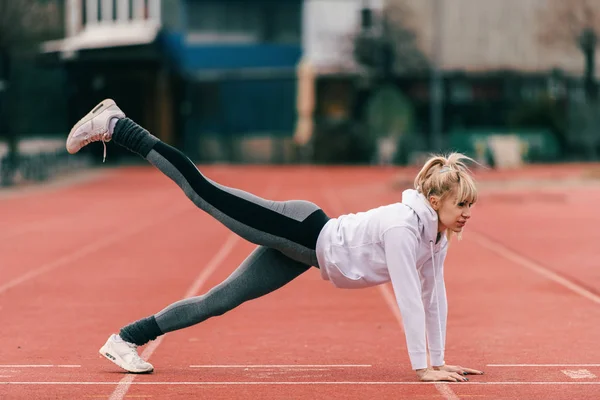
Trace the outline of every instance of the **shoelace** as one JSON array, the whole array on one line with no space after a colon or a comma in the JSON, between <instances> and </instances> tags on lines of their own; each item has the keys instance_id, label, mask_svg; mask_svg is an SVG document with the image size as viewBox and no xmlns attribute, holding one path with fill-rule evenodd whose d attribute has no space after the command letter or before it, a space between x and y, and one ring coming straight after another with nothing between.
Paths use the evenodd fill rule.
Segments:
<instances>
[{"instance_id":1,"label":"shoelace","mask_svg":"<svg viewBox=\"0 0 600 400\"><path fill-rule=\"evenodd\" d=\"M107 154L107 149L105 137L104 133L100 139L102 141L104 149L103 150L103 163L105 162ZM85 138L83 141L83 145L82 147L87 145L92 142L94 142L93 137L94 135L90 132Z\"/></svg>"},{"instance_id":2,"label":"shoelace","mask_svg":"<svg viewBox=\"0 0 600 400\"><path fill-rule=\"evenodd\" d=\"M137 364L141 364L146 362L140 357L140 356L137 351L138 346L132 343L130 343L126 342L127 346L129 347L130 351L133 356L133 361Z\"/></svg>"}]
</instances>

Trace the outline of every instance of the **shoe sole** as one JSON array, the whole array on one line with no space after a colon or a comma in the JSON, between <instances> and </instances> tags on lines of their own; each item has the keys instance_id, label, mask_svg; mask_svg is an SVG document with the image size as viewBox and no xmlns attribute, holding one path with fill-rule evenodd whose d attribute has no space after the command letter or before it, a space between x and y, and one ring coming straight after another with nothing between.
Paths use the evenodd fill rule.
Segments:
<instances>
[{"instance_id":1,"label":"shoe sole","mask_svg":"<svg viewBox=\"0 0 600 400\"><path fill-rule=\"evenodd\" d=\"M153 372L154 368L148 370L138 371L129 369L124 366L124 363L120 356L112 352L109 346L106 344L99 349L99 353L107 359L115 364L121 368L131 373L138 374L147 374Z\"/></svg>"},{"instance_id":2,"label":"shoe sole","mask_svg":"<svg viewBox=\"0 0 600 400\"><path fill-rule=\"evenodd\" d=\"M115 101L111 99L106 99L96 105L91 111L76 123L71 130L68 136L67 141L67 149L69 150L69 144L73 134L81 126L92 119L105 110L114 105L116 105ZM71 151L68 151L72 154Z\"/></svg>"}]
</instances>

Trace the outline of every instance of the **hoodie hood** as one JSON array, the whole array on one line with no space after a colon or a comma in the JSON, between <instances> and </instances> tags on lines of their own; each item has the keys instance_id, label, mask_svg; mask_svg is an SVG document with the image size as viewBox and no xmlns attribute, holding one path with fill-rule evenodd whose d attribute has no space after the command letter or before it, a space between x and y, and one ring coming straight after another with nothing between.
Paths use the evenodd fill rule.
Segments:
<instances>
[{"instance_id":1,"label":"hoodie hood","mask_svg":"<svg viewBox=\"0 0 600 400\"><path fill-rule=\"evenodd\" d=\"M428 241L432 241L435 243L437 238L438 218L436 211L431 206L423 194L414 189L408 189L402 192L402 203L411 208L417 215L424 227L425 233L425 237Z\"/></svg>"}]
</instances>

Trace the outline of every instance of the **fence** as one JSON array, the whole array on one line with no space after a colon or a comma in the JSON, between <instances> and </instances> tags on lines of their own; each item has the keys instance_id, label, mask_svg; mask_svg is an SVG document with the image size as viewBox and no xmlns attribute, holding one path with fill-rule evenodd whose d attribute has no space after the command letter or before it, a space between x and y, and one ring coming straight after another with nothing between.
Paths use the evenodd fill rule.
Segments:
<instances>
[{"instance_id":1,"label":"fence","mask_svg":"<svg viewBox=\"0 0 600 400\"><path fill-rule=\"evenodd\" d=\"M10 159L8 146L4 143L0 142L0 186L10 186L26 182L40 182L49 180L53 178L70 172L91 165L91 161L89 155L83 155L73 156L67 153L64 140L57 139L37 138L22 139L19 143L18 152L14 161Z\"/></svg>"}]
</instances>

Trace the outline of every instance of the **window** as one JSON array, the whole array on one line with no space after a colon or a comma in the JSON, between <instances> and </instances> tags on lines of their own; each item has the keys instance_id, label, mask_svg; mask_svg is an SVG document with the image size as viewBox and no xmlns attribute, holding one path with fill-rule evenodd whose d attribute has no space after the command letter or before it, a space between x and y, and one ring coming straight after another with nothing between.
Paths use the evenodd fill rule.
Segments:
<instances>
[{"instance_id":1,"label":"window","mask_svg":"<svg viewBox=\"0 0 600 400\"><path fill-rule=\"evenodd\" d=\"M187 8L189 39L200 42L219 41L238 41L289 43L299 43L301 27L301 0L192 0L187 3Z\"/></svg>"}]
</instances>

